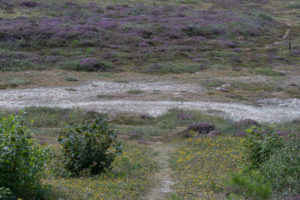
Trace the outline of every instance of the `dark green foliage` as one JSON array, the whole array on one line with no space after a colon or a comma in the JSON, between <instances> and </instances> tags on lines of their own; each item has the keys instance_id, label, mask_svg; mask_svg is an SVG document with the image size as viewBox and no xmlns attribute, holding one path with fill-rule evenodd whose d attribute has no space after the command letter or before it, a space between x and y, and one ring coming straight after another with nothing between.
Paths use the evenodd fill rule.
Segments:
<instances>
[{"instance_id":1,"label":"dark green foliage","mask_svg":"<svg viewBox=\"0 0 300 200\"><path fill-rule=\"evenodd\" d=\"M270 185L271 184L265 184L264 179L264 177L258 172L260 171L250 171L250 172L243 174L238 174L234 176L232 180L232 184L236 187L234 193L237 194L244 196L246 199L261 200L270 199L270 197L272 193L272 189Z\"/></svg>"},{"instance_id":2,"label":"dark green foliage","mask_svg":"<svg viewBox=\"0 0 300 200\"><path fill-rule=\"evenodd\" d=\"M299 136L295 135L290 135L282 137L278 136L271 128L259 129L255 127L247 130L248 134L245 141L244 146L244 153L245 151L244 161L245 167L244 172L247 176L255 171L259 172L263 178L263 183L269 183L272 188L276 193L280 193L284 192L288 194L299 193L300 183L300 140Z\"/></svg>"},{"instance_id":3,"label":"dark green foliage","mask_svg":"<svg viewBox=\"0 0 300 200\"><path fill-rule=\"evenodd\" d=\"M143 91L138 89L135 89L127 91L128 94L139 94L143 93Z\"/></svg>"},{"instance_id":4,"label":"dark green foliage","mask_svg":"<svg viewBox=\"0 0 300 200\"><path fill-rule=\"evenodd\" d=\"M300 140L299 136L291 135L286 138L286 142L284 146L280 149L279 149L273 154L270 157L266 162L261 165L260 169L266 180L270 182L275 190L280 192L287 191L294 193L300 193Z\"/></svg>"},{"instance_id":5,"label":"dark green foliage","mask_svg":"<svg viewBox=\"0 0 300 200\"><path fill-rule=\"evenodd\" d=\"M10 200L15 198L15 197L10 189L5 187L0 187L0 199L3 200Z\"/></svg>"},{"instance_id":6,"label":"dark green foliage","mask_svg":"<svg viewBox=\"0 0 300 200\"><path fill-rule=\"evenodd\" d=\"M77 61L73 61L65 64L62 68L65 69L79 71L102 71L100 72L112 71L114 67L113 66L110 62L99 61L99 60L91 58L87 58L82 60Z\"/></svg>"},{"instance_id":7,"label":"dark green foliage","mask_svg":"<svg viewBox=\"0 0 300 200\"><path fill-rule=\"evenodd\" d=\"M73 81L78 81L78 79L74 77L66 77L65 80L68 81L75 82Z\"/></svg>"},{"instance_id":8,"label":"dark green foliage","mask_svg":"<svg viewBox=\"0 0 300 200\"><path fill-rule=\"evenodd\" d=\"M108 128L107 123L101 119L96 119L95 121L89 122L84 122L80 124L68 125L60 131L58 139L59 143L62 145L63 161L65 169L70 172L70 176L76 176L81 175L84 170L88 170L88 173L92 174L96 174L101 173L104 169L109 168L117 153L121 152L121 144L117 140L117 136L112 130Z\"/></svg>"},{"instance_id":9,"label":"dark green foliage","mask_svg":"<svg viewBox=\"0 0 300 200\"><path fill-rule=\"evenodd\" d=\"M47 155L47 151L34 143L31 132L23 125L25 119L23 115L12 115L7 118L0 119L0 199L8 199L16 197L27 199L41 199L42 192L43 188L42 189L40 181Z\"/></svg>"},{"instance_id":10,"label":"dark green foliage","mask_svg":"<svg viewBox=\"0 0 300 200\"><path fill-rule=\"evenodd\" d=\"M244 152L245 154L244 159L245 163L249 169L258 169L262 163L263 163L269 159L271 155L283 146L283 140L276 134L275 134L271 128L258 128L254 127L252 128L247 130L248 135L247 133L246 139L244 145Z\"/></svg>"}]
</instances>

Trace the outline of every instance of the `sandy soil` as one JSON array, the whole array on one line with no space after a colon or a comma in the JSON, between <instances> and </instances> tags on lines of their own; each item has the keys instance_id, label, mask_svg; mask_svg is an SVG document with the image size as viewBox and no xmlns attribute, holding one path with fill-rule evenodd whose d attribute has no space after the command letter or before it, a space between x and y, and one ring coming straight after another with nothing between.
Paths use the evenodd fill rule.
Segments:
<instances>
[{"instance_id":1,"label":"sandy soil","mask_svg":"<svg viewBox=\"0 0 300 200\"><path fill-rule=\"evenodd\" d=\"M195 110L206 111L231 118L234 120L239 120L249 118L262 122L273 123L271 122L288 121L300 118L300 99L287 99L283 100L277 99L261 100L257 102L259 106L248 105L237 103L207 102L208 101L182 101L140 100L138 96L143 96L143 99L151 98L153 95L152 91L158 91L166 95L180 96L182 97L186 96L191 92L200 96L205 93L205 89L197 84L182 84L175 82L135 82L125 83L105 82L101 82L94 82L80 86L75 87L70 91L66 87L25 89L21 90L2 90L0 94L0 108L4 109L15 110L31 106L43 106L67 108L79 107L86 110L92 110L105 113L110 112L114 113L119 112L126 112L147 113L153 116L158 116L166 113L169 109L176 108L191 110ZM139 95L132 95L132 99L120 99L102 100L96 97L100 94L127 94L128 90L138 89L146 92Z\"/></svg>"},{"instance_id":2,"label":"sandy soil","mask_svg":"<svg viewBox=\"0 0 300 200\"><path fill-rule=\"evenodd\" d=\"M161 143L159 144L154 144L153 147L158 152L158 156L157 160L159 164L160 169L158 173L155 174L155 178L157 182L152 188L152 190L142 199L149 200L160 200L167 199L168 195L173 192L172 187L175 183L172 177L173 170L169 167L169 155L173 147L169 144Z\"/></svg>"}]
</instances>

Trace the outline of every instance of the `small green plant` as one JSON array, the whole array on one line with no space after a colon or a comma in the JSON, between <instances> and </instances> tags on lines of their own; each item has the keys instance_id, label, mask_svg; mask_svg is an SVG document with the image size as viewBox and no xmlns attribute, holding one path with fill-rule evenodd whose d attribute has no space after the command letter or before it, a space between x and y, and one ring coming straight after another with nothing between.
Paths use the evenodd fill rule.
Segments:
<instances>
[{"instance_id":1,"label":"small green plant","mask_svg":"<svg viewBox=\"0 0 300 200\"><path fill-rule=\"evenodd\" d=\"M143 91L138 89L135 89L127 91L128 94L139 94L143 93Z\"/></svg>"},{"instance_id":2,"label":"small green plant","mask_svg":"<svg viewBox=\"0 0 300 200\"><path fill-rule=\"evenodd\" d=\"M114 82L119 83L129 83L130 81L126 79L115 79Z\"/></svg>"},{"instance_id":3,"label":"small green plant","mask_svg":"<svg viewBox=\"0 0 300 200\"><path fill-rule=\"evenodd\" d=\"M115 97L112 95L108 95L102 94L104 95L97 95L97 98L102 99L112 99Z\"/></svg>"},{"instance_id":4,"label":"small green plant","mask_svg":"<svg viewBox=\"0 0 300 200\"><path fill-rule=\"evenodd\" d=\"M71 91L72 92L73 91L77 91L77 89L73 88L65 88L66 91Z\"/></svg>"},{"instance_id":5,"label":"small green plant","mask_svg":"<svg viewBox=\"0 0 300 200\"><path fill-rule=\"evenodd\" d=\"M74 77L66 77L65 80L68 81L72 82L77 81L78 81L78 79Z\"/></svg>"},{"instance_id":6,"label":"small green plant","mask_svg":"<svg viewBox=\"0 0 300 200\"><path fill-rule=\"evenodd\" d=\"M121 152L121 144L117 141L117 137L115 133L110 129L108 127L107 123L102 119L98 118L97 120L91 121L83 122L79 124L72 125L68 125L60 131L59 135L58 140L62 147L63 160L64 168L68 171L70 176L76 176L81 175L84 171L88 170L87 172L90 174L97 174L110 167L111 164L117 154Z\"/></svg>"},{"instance_id":7,"label":"small green plant","mask_svg":"<svg viewBox=\"0 0 300 200\"><path fill-rule=\"evenodd\" d=\"M47 150L36 144L32 137L32 133L23 125L25 120L24 115L20 114L21 115L12 115L7 118L0 119L0 191L0 199L13 199L17 198L32 199L41 199L43 188L40 181L47 156Z\"/></svg>"}]
</instances>

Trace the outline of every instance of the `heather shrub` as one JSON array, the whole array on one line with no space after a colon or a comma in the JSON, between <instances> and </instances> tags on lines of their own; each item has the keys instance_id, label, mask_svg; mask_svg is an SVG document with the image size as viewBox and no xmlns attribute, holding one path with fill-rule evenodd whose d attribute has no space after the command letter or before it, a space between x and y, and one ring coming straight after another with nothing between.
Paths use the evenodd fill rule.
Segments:
<instances>
[{"instance_id":1,"label":"heather shrub","mask_svg":"<svg viewBox=\"0 0 300 200\"><path fill-rule=\"evenodd\" d=\"M21 6L23 6L33 8L37 6L38 4L36 2L30 1L23 1L25 2L21 2L20 5Z\"/></svg>"},{"instance_id":2,"label":"heather shrub","mask_svg":"<svg viewBox=\"0 0 300 200\"><path fill-rule=\"evenodd\" d=\"M43 194L43 188L40 181L47 156L47 151L37 144L35 142L32 137L32 133L23 125L25 119L23 115L12 115L7 118L0 119L0 199L5 199L5 200L18 198L31 199L41 199Z\"/></svg>"},{"instance_id":3,"label":"heather shrub","mask_svg":"<svg viewBox=\"0 0 300 200\"><path fill-rule=\"evenodd\" d=\"M102 119L99 118L93 121L88 121L73 125L68 125L59 132L58 140L62 147L62 156L64 168L68 171L70 176L76 176L80 175L84 172L91 174L97 174L110 167L111 164L117 154L121 152L121 144L117 141L117 137L115 133L110 129L108 127L107 123Z\"/></svg>"}]
</instances>

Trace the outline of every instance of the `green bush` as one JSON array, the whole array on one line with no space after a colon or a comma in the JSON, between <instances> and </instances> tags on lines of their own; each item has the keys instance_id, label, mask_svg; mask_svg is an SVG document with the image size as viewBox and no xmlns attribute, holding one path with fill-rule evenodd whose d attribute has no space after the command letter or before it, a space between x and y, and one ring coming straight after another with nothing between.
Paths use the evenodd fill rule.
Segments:
<instances>
[{"instance_id":1,"label":"green bush","mask_svg":"<svg viewBox=\"0 0 300 200\"><path fill-rule=\"evenodd\" d=\"M264 176L266 180L270 182L275 190L279 192L286 191L293 193L300 193L300 137L295 135L289 135L283 147L275 152L266 162L261 165L260 170Z\"/></svg>"},{"instance_id":2,"label":"green bush","mask_svg":"<svg viewBox=\"0 0 300 200\"><path fill-rule=\"evenodd\" d=\"M276 193L280 193L284 192L289 194L296 193L300 192L300 145L300 140L299 136L294 135L290 135L283 138L279 137L271 128L252 128L247 130L248 134L245 141L244 146L244 154L245 152L244 161L245 167L244 174L251 173L254 171L258 171L263 178L263 183L269 183L272 188Z\"/></svg>"},{"instance_id":3,"label":"green bush","mask_svg":"<svg viewBox=\"0 0 300 200\"><path fill-rule=\"evenodd\" d=\"M95 121L89 122L84 122L80 124L72 125L66 125L66 127L60 131L58 139L59 142L62 146L63 161L64 167L69 173L70 176L76 176L80 175L84 172L88 172L90 174L96 174L101 173L104 169L109 168L117 153L121 153L121 144L117 140L116 134L112 130L108 128L107 123L102 119L96 119Z\"/></svg>"},{"instance_id":4,"label":"green bush","mask_svg":"<svg viewBox=\"0 0 300 200\"><path fill-rule=\"evenodd\" d=\"M9 188L1 187L0 188L0 199L3 200L9 200L17 198L13 195L13 194L11 190Z\"/></svg>"},{"instance_id":5,"label":"green bush","mask_svg":"<svg viewBox=\"0 0 300 200\"><path fill-rule=\"evenodd\" d=\"M242 196L246 199L261 200L269 199L271 197L272 191L271 185L268 182L267 185L264 181L264 178L260 173L259 171L248 171L248 172L241 174L237 174L233 177L232 182L232 183L236 188L234 193L232 194L237 194ZM235 198L231 198L229 199L233 199Z\"/></svg>"},{"instance_id":6,"label":"green bush","mask_svg":"<svg viewBox=\"0 0 300 200\"><path fill-rule=\"evenodd\" d=\"M41 199L43 189L41 186L40 180L47 156L47 151L34 142L31 132L23 125L25 119L23 115L12 115L7 118L0 119L0 199L8 199L18 197L26 199Z\"/></svg>"},{"instance_id":7,"label":"green bush","mask_svg":"<svg viewBox=\"0 0 300 200\"><path fill-rule=\"evenodd\" d=\"M254 127L247 130L247 135L243 146L244 154L244 162L249 169L259 169L260 165L269 159L271 155L283 146L283 140L270 128L258 128Z\"/></svg>"}]
</instances>

